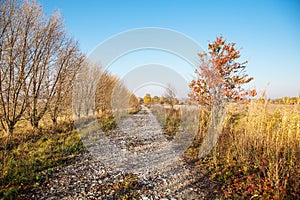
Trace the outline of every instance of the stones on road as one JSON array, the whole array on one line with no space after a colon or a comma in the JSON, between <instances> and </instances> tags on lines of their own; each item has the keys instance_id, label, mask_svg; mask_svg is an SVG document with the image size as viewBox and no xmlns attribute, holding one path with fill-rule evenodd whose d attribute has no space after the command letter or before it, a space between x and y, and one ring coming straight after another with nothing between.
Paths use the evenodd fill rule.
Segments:
<instances>
[{"instance_id":1,"label":"stones on road","mask_svg":"<svg viewBox=\"0 0 300 200\"><path fill-rule=\"evenodd\" d=\"M21 197L28 199L112 199L119 198L115 195L122 195L127 192L131 195L144 199L208 199L213 196L209 191L214 187L207 177L201 171L182 161L178 152L180 149L164 136L161 125L147 108L143 107L141 111L122 120L118 124L117 128L107 135L97 132L100 136L96 135L98 141L91 141L92 145L87 148L89 151L76 156L72 164L66 167L60 167L49 173L45 182L38 187L33 189ZM117 192L122 190L122 194Z\"/></svg>"}]
</instances>

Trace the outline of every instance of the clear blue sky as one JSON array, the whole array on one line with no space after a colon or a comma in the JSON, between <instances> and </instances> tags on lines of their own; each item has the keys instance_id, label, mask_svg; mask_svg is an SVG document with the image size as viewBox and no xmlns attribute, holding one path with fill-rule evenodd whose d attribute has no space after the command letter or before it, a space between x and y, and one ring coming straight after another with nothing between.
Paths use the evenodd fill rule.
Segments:
<instances>
[{"instance_id":1,"label":"clear blue sky","mask_svg":"<svg viewBox=\"0 0 300 200\"><path fill-rule=\"evenodd\" d=\"M159 27L172 29L180 32L194 39L203 49L207 49L207 43L214 40L217 36L222 35L230 42L237 42L237 47L241 48L241 59L249 61L247 72L255 78L254 84L260 92L269 81L271 83L267 88L267 94L272 98L286 96L297 96L300 92L300 5L299 1L280 1L276 0L268 1L251 0L247 1L227 0L221 1L197 0L193 1L159 0L132 0L128 1L102 0L92 0L86 1L80 0L40 0L45 12L49 14L56 10L60 10L65 21L65 25L71 35L75 38L79 40L82 51L88 54L99 44L114 35L124 31L136 28L151 27Z\"/></svg>"}]
</instances>

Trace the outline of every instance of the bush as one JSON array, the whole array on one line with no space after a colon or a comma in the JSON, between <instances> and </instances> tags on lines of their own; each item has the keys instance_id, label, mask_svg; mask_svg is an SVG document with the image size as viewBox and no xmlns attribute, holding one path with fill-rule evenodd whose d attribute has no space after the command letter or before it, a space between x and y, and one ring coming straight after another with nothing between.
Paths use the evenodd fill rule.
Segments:
<instances>
[{"instance_id":1,"label":"bush","mask_svg":"<svg viewBox=\"0 0 300 200\"><path fill-rule=\"evenodd\" d=\"M98 118L99 120L100 126L103 132L107 133L112 130L116 128L117 124L115 119L113 115L111 114L105 114Z\"/></svg>"}]
</instances>

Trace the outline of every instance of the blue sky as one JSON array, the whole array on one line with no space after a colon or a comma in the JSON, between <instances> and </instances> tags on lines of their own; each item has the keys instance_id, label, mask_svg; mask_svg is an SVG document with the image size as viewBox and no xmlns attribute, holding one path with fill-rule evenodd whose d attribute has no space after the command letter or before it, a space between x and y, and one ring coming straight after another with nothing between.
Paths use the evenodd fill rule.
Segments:
<instances>
[{"instance_id":1,"label":"blue sky","mask_svg":"<svg viewBox=\"0 0 300 200\"><path fill-rule=\"evenodd\" d=\"M217 36L222 35L230 42L235 42L241 50L241 60L249 60L247 72L256 79L252 82L260 92L269 83L267 90L268 96L272 98L287 96L295 96L300 95L300 3L296 1L273 0L260 1L256 0L242 1L230 0L218 1L200 0L196 1L142 0L121 1L111 0L91 0L87 1L55 0L39 0L48 15L55 10L60 10L64 19L66 28L73 37L79 40L82 51L88 54L98 45L112 36L131 29L147 27L159 27L171 29L180 32L193 39L205 50L209 41L213 41ZM134 64L127 60L134 60L140 55L128 55L127 59L122 57L117 63L127 65ZM118 70L121 76L127 71ZM117 66L113 73L118 73ZM141 62L150 62L142 59ZM155 53L149 53L155 57ZM189 68L191 74L194 72ZM120 63L123 58L124 62Z\"/></svg>"}]
</instances>

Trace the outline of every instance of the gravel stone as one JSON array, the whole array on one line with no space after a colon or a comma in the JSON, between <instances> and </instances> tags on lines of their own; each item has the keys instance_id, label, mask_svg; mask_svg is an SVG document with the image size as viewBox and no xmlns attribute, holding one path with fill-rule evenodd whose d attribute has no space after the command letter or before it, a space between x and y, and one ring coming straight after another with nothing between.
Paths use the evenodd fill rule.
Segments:
<instances>
[{"instance_id":1,"label":"gravel stone","mask_svg":"<svg viewBox=\"0 0 300 200\"><path fill-rule=\"evenodd\" d=\"M175 158L172 151L160 151L160 149L165 149L171 141L166 138L162 131L161 125L154 119L152 113L144 106L141 111L124 119L120 122L122 129L118 128L110 133L108 137L121 150L126 153L132 153L133 157L126 158L134 158L143 159L144 165L140 165L139 159L136 163L128 163L128 166L118 165L115 160L111 160L111 165L107 165L108 161L115 152L113 151L108 155L95 156L95 152L85 152L75 157L71 164L65 167L59 167L47 174L46 181L39 186L26 191L26 194L20 195L19 199L45 199L49 200L60 199L114 199L103 191L103 186L112 184L117 180L122 180L122 177L131 170L138 178L137 184L141 187L136 190L142 200L152 200L156 199L167 200L192 199L215 199L218 195L218 186L215 182L210 181L206 173L185 162L180 158ZM150 153L148 157L142 157L146 153ZM156 151L160 152L156 154L150 154ZM153 165L153 159L158 161ZM151 159L151 163L147 161L147 159Z\"/></svg>"}]
</instances>

